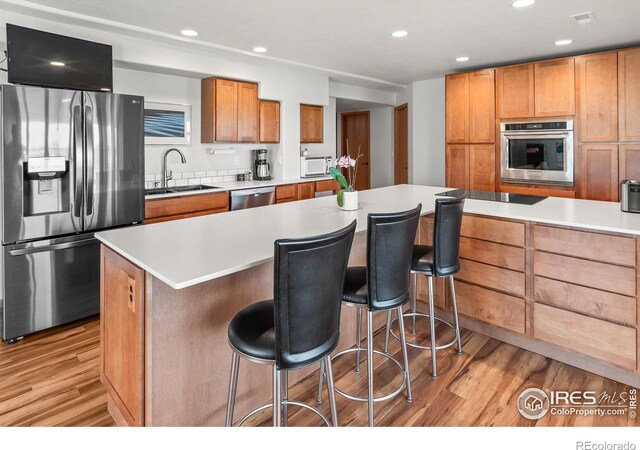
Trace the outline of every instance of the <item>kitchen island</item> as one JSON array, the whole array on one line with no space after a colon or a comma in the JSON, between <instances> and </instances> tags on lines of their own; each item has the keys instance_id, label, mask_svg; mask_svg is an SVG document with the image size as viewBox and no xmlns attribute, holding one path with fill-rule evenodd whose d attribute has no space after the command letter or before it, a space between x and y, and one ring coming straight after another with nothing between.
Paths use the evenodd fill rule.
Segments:
<instances>
[{"instance_id":1,"label":"kitchen island","mask_svg":"<svg viewBox=\"0 0 640 450\"><path fill-rule=\"evenodd\" d=\"M364 264L366 220L368 213L402 211L423 203L423 214L417 239L424 244L430 243L435 196L447 188L403 185L360 192L360 210L352 212L339 211L332 196L100 233L96 234L103 244L101 260L101 320L102 380L108 391L110 412L119 425L223 425L231 354L227 341L227 325L234 315L248 304L273 297L273 243L276 239L308 236L336 230L358 220L350 264ZM461 243L462 270L456 277L462 326L633 386L640 387L638 364L638 268L640 215L622 213L617 203L548 198L533 206L473 200L466 200ZM256 406L270 401L270 368L248 363L241 369L236 406L237 417ZM342 318L342 338L339 350L353 345L355 317L347 311ZM442 283L436 283L436 302L441 316L449 315L449 302ZM292 374L291 384L310 373L312 369ZM426 298L424 283L419 284L419 299ZM379 317L378 328L385 318Z\"/></svg>"}]
</instances>

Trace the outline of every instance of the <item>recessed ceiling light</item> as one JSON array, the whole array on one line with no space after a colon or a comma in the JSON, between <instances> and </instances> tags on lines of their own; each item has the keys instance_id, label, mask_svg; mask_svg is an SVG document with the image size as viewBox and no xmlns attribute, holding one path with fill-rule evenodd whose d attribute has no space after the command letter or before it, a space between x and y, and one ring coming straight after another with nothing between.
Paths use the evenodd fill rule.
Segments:
<instances>
[{"instance_id":1,"label":"recessed ceiling light","mask_svg":"<svg viewBox=\"0 0 640 450\"><path fill-rule=\"evenodd\" d=\"M400 30L392 32L392 36L398 38L402 37L406 37L408 34L408 32L404 30Z\"/></svg>"},{"instance_id":2,"label":"recessed ceiling light","mask_svg":"<svg viewBox=\"0 0 640 450\"><path fill-rule=\"evenodd\" d=\"M198 32L194 30L186 29L182 30L181 29L181 34L185 36L192 37L198 36Z\"/></svg>"},{"instance_id":3,"label":"recessed ceiling light","mask_svg":"<svg viewBox=\"0 0 640 450\"><path fill-rule=\"evenodd\" d=\"M512 6L517 8L521 8L533 5L535 2L535 0L517 0L512 3Z\"/></svg>"},{"instance_id":4,"label":"recessed ceiling light","mask_svg":"<svg viewBox=\"0 0 640 450\"><path fill-rule=\"evenodd\" d=\"M263 53L267 52L267 49L264 47L257 46L259 47L253 47L253 51L259 53Z\"/></svg>"},{"instance_id":5,"label":"recessed ceiling light","mask_svg":"<svg viewBox=\"0 0 640 450\"><path fill-rule=\"evenodd\" d=\"M467 56L463 56L456 58L456 61L459 62L465 62L470 60L471 59Z\"/></svg>"},{"instance_id":6,"label":"recessed ceiling light","mask_svg":"<svg viewBox=\"0 0 640 450\"><path fill-rule=\"evenodd\" d=\"M555 45L557 46L561 46L568 45L572 43L572 40L566 39L565 40L561 40L555 41Z\"/></svg>"},{"instance_id":7,"label":"recessed ceiling light","mask_svg":"<svg viewBox=\"0 0 640 450\"><path fill-rule=\"evenodd\" d=\"M63 62L55 61L51 61L50 64L54 66L58 66L60 67L65 66L65 63Z\"/></svg>"}]
</instances>

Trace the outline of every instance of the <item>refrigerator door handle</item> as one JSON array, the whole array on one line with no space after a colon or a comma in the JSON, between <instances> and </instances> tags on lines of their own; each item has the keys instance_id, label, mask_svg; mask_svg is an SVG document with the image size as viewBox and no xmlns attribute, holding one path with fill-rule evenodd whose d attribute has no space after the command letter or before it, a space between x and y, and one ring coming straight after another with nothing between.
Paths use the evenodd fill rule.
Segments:
<instances>
[{"instance_id":1,"label":"refrigerator door handle","mask_svg":"<svg viewBox=\"0 0 640 450\"><path fill-rule=\"evenodd\" d=\"M94 151L93 128L93 111L90 105L85 105L85 126L86 148L86 174L87 180L86 215L90 217L93 213L94 193Z\"/></svg>"},{"instance_id":2,"label":"refrigerator door handle","mask_svg":"<svg viewBox=\"0 0 640 450\"><path fill-rule=\"evenodd\" d=\"M74 174L74 203L73 214L76 218L81 216L83 185L83 147L82 143L83 139L81 106L78 105L73 107L73 124L74 132L73 147L75 163Z\"/></svg>"},{"instance_id":3,"label":"refrigerator door handle","mask_svg":"<svg viewBox=\"0 0 640 450\"><path fill-rule=\"evenodd\" d=\"M96 238L91 238L82 240L56 244L47 245L35 247L31 247L13 250L9 252L11 256L17 256L38 253L54 251L84 246L92 245L96 243Z\"/></svg>"}]
</instances>

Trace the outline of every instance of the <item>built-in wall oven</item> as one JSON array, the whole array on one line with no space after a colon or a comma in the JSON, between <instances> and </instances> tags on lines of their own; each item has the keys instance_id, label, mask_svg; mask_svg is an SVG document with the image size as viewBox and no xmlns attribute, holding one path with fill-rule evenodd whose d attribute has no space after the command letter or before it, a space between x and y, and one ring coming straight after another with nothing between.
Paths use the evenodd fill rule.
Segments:
<instances>
[{"instance_id":1,"label":"built-in wall oven","mask_svg":"<svg viewBox=\"0 0 640 450\"><path fill-rule=\"evenodd\" d=\"M543 184L574 185L574 144L573 121L548 122L501 123L501 178L503 182L538 183Z\"/></svg>"}]
</instances>

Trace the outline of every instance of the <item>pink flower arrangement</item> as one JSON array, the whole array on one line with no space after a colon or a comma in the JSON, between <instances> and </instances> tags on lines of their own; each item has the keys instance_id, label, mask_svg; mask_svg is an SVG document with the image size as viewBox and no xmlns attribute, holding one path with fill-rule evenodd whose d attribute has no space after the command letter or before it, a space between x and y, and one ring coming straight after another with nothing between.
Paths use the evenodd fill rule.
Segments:
<instances>
[{"instance_id":1,"label":"pink flower arrangement","mask_svg":"<svg viewBox=\"0 0 640 450\"><path fill-rule=\"evenodd\" d=\"M357 174L357 162L361 156L359 148L358 156L354 160L347 152L347 154L334 161L334 166L329 169L330 175L337 181L341 188L338 192L337 201L339 206L343 205L344 192L355 192L355 185ZM346 173L344 176L339 169L346 169ZM347 151L348 153L348 140L347 142Z\"/></svg>"}]
</instances>

